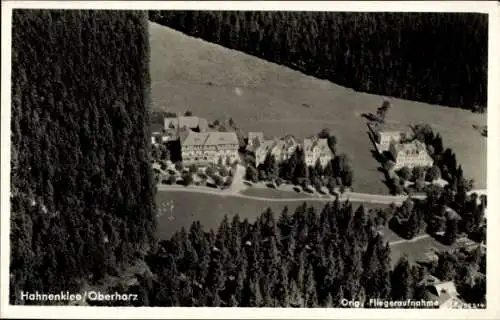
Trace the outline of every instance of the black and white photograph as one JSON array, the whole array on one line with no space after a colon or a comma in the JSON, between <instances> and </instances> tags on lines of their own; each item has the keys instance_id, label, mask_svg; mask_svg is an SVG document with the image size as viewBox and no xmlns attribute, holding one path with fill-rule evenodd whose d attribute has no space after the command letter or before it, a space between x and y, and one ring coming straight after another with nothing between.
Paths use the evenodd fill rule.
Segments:
<instances>
[{"instance_id":1,"label":"black and white photograph","mask_svg":"<svg viewBox=\"0 0 500 320\"><path fill-rule=\"evenodd\" d=\"M488 216L488 195L498 193L498 172L494 164L498 141L498 55L492 39L498 34L498 3L493 1L429 2L424 1L404 2L351 1L344 4L296 2L224 1L205 4L201 1L169 2L52 2L44 6L42 2L6 1L2 3L2 209L2 317L101 317L150 317L150 311L164 317L214 317L294 318L323 317L393 317L413 317L492 318L498 316L496 262L487 252L488 239L497 243L498 205L493 196L493 213Z\"/></svg>"}]
</instances>

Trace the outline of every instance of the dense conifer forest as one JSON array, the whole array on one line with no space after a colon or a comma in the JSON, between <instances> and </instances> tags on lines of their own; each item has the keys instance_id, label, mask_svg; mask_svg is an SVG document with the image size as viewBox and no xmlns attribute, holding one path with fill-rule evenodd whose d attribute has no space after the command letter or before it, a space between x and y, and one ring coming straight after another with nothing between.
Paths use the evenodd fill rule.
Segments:
<instances>
[{"instance_id":1,"label":"dense conifer forest","mask_svg":"<svg viewBox=\"0 0 500 320\"><path fill-rule=\"evenodd\" d=\"M216 231L205 231L199 222L194 222L189 230L182 229L169 240L160 243L159 252L148 261L158 278L150 287L152 305L169 306L181 305L188 306L295 307L339 306L341 297L357 300L365 296L385 298L390 297L390 248L373 229L373 221L367 217L364 208L360 206L354 213L352 204L337 201L326 206L321 214L304 204L291 213L285 208L277 219L269 208L253 223L236 215L231 218L225 217Z\"/></svg>"},{"instance_id":2,"label":"dense conifer forest","mask_svg":"<svg viewBox=\"0 0 500 320\"><path fill-rule=\"evenodd\" d=\"M160 242L157 250L149 255L146 260L154 276L141 278L129 291L140 296L135 305L201 307L350 307L342 304L342 299L360 301L360 307L369 307L370 298L390 300L425 299L425 288L421 281L431 274L438 276L444 281L454 281L459 292L467 302L485 303L485 277L477 274L485 273L486 255L478 248L471 251L463 250L439 253L439 263L418 264L403 255L392 268L390 246L376 230L379 220L373 218L377 215L351 203L334 201L318 211L304 203L291 213L286 206L280 214L267 209L253 223L236 214L231 217L226 215L216 230L206 230L197 220L187 229L181 229L169 239ZM406 206L388 208L396 213Z\"/></svg>"},{"instance_id":3,"label":"dense conifer forest","mask_svg":"<svg viewBox=\"0 0 500 320\"><path fill-rule=\"evenodd\" d=\"M14 10L12 25L12 65L11 236L11 303L19 303L19 291L57 293L60 289L74 292L84 283L92 283L127 266L138 253L147 251L152 243L155 226L154 211L155 206L153 179L150 171L148 110L150 85L149 72L149 41L146 13L125 11L40 10Z\"/></svg>"},{"instance_id":4,"label":"dense conifer forest","mask_svg":"<svg viewBox=\"0 0 500 320\"><path fill-rule=\"evenodd\" d=\"M272 12L242 11L150 11L150 20L173 28L190 35L284 65L317 77L330 80L338 84L361 91L448 106L468 109L481 112L486 105L487 85L487 62L488 22L486 14L466 13L387 13L321 12L290 12L282 11Z\"/></svg>"}]
</instances>

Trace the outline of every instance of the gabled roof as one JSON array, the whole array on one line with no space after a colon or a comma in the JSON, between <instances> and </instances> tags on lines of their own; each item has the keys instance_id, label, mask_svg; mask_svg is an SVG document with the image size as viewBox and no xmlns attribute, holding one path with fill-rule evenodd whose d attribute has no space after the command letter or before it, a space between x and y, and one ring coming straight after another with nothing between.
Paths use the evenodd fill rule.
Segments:
<instances>
[{"instance_id":1,"label":"gabled roof","mask_svg":"<svg viewBox=\"0 0 500 320\"><path fill-rule=\"evenodd\" d=\"M395 143L394 145L396 154L403 152L407 154L413 153L417 154L418 153L425 152L427 155L427 150L425 144L420 141L416 139L412 141L407 143Z\"/></svg>"},{"instance_id":2,"label":"gabled roof","mask_svg":"<svg viewBox=\"0 0 500 320\"><path fill-rule=\"evenodd\" d=\"M206 131L208 128L208 122L207 120L203 118L199 118L198 123L198 127L200 130L201 131Z\"/></svg>"},{"instance_id":3,"label":"gabled roof","mask_svg":"<svg viewBox=\"0 0 500 320\"><path fill-rule=\"evenodd\" d=\"M374 129L380 132L411 132L411 127L410 129L409 125L405 125L398 123L386 123L382 124L379 124L375 126L374 125Z\"/></svg>"},{"instance_id":4,"label":"gabled roof","mask_svg":"<svg viewBox=\"0 0 500 320\"><path fill-rule=\"evenodd\" d=\"M318 139L316 143L320 150L321 151L330 151L329 145L328 144L328 140L326 139Z\"/></svg>"},{"instance_id":5,"label":"gabled roof","mask_svg":"<svg viewBox=\"0 0 500 320\"><path fill-rule=\"evenodd\" d=\"M191 130L182 130L179 135L180 141L183 146L213 146L231 144L239 144L237 136L235 132L195 132Z\"/></svg>"},{"instance_id":6,"label":"gabled roof","mask_svg":"<svg viewBox=\"0 0 500 320\"><path fill-rule=\"evenodd\" d=\"M248 137L248 143L247 148L250 150L257 150L255 149L261 146L261 145L264 141L264 136L262 132L249 132Z\"/></svg>"},{"instance_id":7,"label":"gabled roof","mask_svg":"<svg viewBox=\"0 0 500 320\"><path fill-rule=\"evenodd\" d=\"M430 284L425 287L427 287L426 294L427 299L434 301L438 301L440 306L452 299L460 303L461 299L458 296L456 288L452 281L448 281L446 282L439 282L434 284ZM430 277L437 279L431 275Z\"/></svg>"},{"instance_id":8,"label":"gabled roof","mask_svg":"<svg viewBox=\"0 0 500 320\"><path fill-rule=\"evenodd\" d=\"M307 139L304 139L303 144L303 149L306 151L308 151L312 149L314 145L313 139L309 138L305 138Z\"/></svg>"},{"instance_id":9,"label":"gabled roof","mask_svg":"<svg viewBox=\"0 0 500 320\"><path fill-rule=\"evenodd\" d=\"M235 132L210 132L207 139L205 143L207 145L213 145L232 144L239 144L239 141Z\"/></svg>"},{"instance_id":10,"label":"gabled roof","mask_svg":"<svg viewBox=\"0 0 500 320\"><path fill-rule=\"evenodd\" d=\"M263 152L267 153L268 152L274 148L276 144L276 141L274 140L264 140L258 147L256 150L258 152Z\"/></svg>"},{"instance_id":11,"label":"gabled roof","mask_svg":"<svg viewBox=\"0 0 500 320\"><path fill-rule=\"evenodd\" d=\"M305 138L303 142L303 147L306 152L311 150L317 146L320 152L329 151L328 140L323 138L320 139L316 138Z\"/></svg>"},{"instance_id":12,"label":"gabled roof","mask_svg":"<svg viewBox=\"0 0 500 320\"><path fill-rule=\"evenodd\" d=\"M447 294L452 296L456 296L457 295L457 291L455 285L452 281L446 281L448 282L443 282L434 285L439 296L444 295L442 294Z\"/></svg>"},{"instance_id":13,"label":"gabled roof","mask_svg":"<svg viewBox=\"0 0 500 320\"><path fill-rule=\"evenodd\" d=\"M201 131L208 129L208 123L206 119L200 118L196 116L179 116L181 117L164 118L164 125L165 129L173 129L186 127L187 128L195 128L199 127Z\"/></svg>"},{"instance_id":14,"label":"gabled roof","mask_svg":"<svg viewBox=\"0 0 500 320\"><path fill-rule=\"evenodd\" d=\"M190 130L187 130L180 132L179 136L181 144L181 145L186 146L203 146L208 138L210 133L204 132L199 133Z\"/></svg>"},{"instance_id":15,"label":"gabled roof","mask_svg":"<svg viewBox=\"0 0 500 320\"><path fill-rule=\"evenodd\" d=\"M297 141L296 140L291 134L287 135L283 138L278 141L278 144L284 148L289 148L293 147L297 145Z\"/></svg>"}]
</instances>

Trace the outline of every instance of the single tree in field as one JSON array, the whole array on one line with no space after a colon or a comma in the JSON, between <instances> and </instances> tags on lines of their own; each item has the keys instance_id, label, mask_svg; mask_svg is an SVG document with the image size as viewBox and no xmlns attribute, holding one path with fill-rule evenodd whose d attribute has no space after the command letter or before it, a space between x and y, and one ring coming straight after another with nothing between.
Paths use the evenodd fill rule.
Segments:
<instances>
[{"instance_id":1,"label":"single tree in field","mask_svg":"<svg viewBox=\"0 0 500 320\"><path fill-rule=\"evenodd\" d=\"M384 100L382 104L382 106L377 109L377 116L383 121L381 122L385 122L386 115L391 106L391 104L388 100Z\"/></svg>"}]
</instances>

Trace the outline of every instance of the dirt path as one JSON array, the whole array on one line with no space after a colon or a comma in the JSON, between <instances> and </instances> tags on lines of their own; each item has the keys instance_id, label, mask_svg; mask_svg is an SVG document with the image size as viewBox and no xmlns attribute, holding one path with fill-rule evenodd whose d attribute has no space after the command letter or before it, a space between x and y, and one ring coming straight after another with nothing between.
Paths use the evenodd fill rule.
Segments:
<instances>
[{"instance_id":1,"label":"dirt path","mask_svg":"<svg viewBox=\"0 0 500 320\"><path fill-rule=\"evenodd\" d=\"M403 239L395 241L389 242L390 247L391 246L406 243L411 243L416 242L420 240L430 238L430 235L426 234L422 235L421 235L409 240L405 239Z\"/></svg>"}]
</instances>

